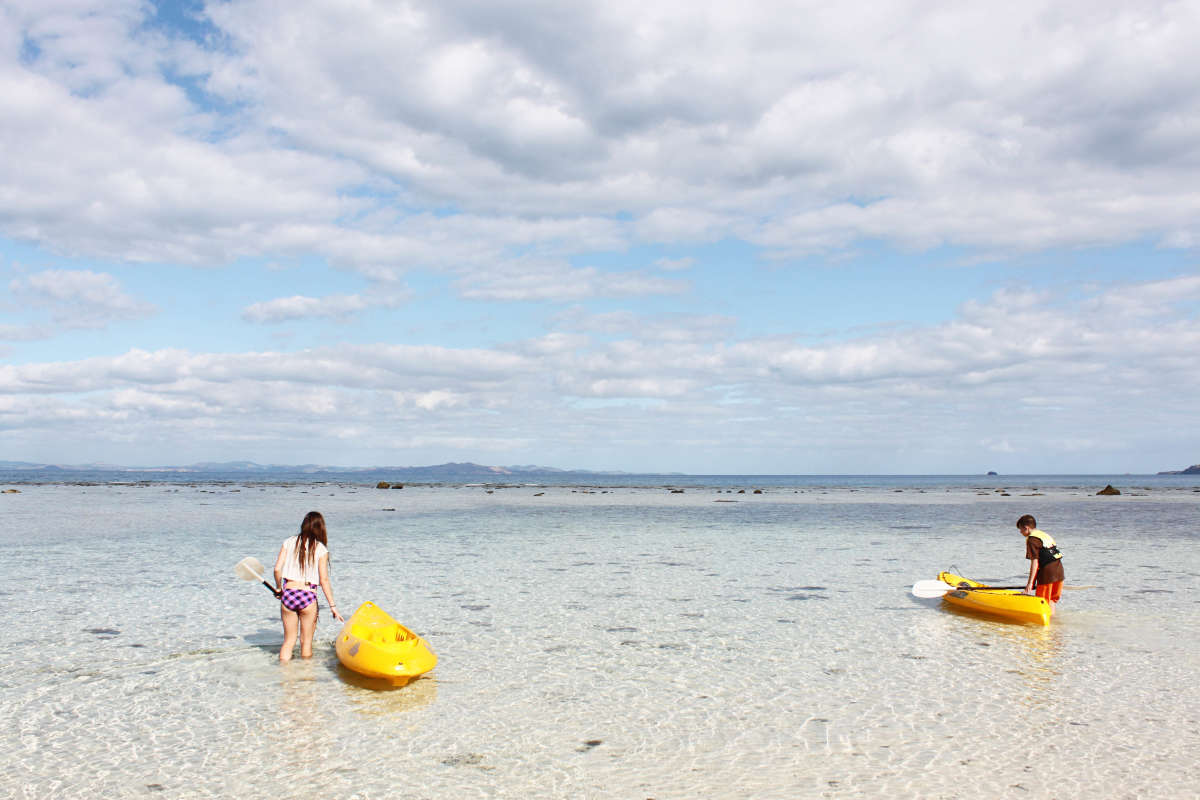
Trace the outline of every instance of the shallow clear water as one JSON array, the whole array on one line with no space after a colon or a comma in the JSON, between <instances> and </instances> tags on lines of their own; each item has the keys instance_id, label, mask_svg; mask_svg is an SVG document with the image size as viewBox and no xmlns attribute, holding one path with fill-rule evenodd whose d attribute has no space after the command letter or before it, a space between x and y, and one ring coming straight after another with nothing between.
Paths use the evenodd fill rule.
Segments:
<instances>
[{"instance_id":1,"label":"shallow clear water","mask_svg":"<svg viewBox=\"0 0 1200 800\"><path fill-rule=\"evenodd\" d=\"M1200 747L1200 695L1195 685L1200 652L1200 494L1187 484L1159 483L1109 499L1070 482L1008 491L906 480L767 488L762 496L690 487L681 495L659 487L410 487L400 491L329 485L28 485L4 497L0 557L7 579L0 592L11 615L3 631L0 794L21 797L271 796L392 797L735 797L1194 796ZM329 521L335 593L345 614L369 598L427 638L441 661L433 674L405 688L382 691L339 667L330 643L339 628L323 609L315 658L278 666L278 605L263 587L236 579L232 564L251 554L270 564L280 544L314 507ZM1033 512L1066 552L1067 584L1096 586L1069 592L1049 629L991 621L911 598L907 587L948 567L984 581L1021 581L1026 567L1015 518Z\"/></svg>"}]
</instances>

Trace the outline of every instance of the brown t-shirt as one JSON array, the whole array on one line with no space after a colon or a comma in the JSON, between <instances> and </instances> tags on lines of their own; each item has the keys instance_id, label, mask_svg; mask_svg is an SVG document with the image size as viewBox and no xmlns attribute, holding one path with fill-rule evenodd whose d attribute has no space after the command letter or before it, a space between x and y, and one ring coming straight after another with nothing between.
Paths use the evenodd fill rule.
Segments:
<instances>
[{"instance_id":1,"label":"brown t-shirt","mask_svg":"<svg viewBox=\"0 0 1200 800\"><path fill-rule=\"evenodd\" d=\"M1037 585L1043 585L1065 580L1065 574L1061 559L1056 560L1044 566L1040 566L1036 575L1035 581ZM1036 537L1031 535L1026 537L1027 550L1026 558L1030 560L1037 560L1042 547L1042 541Z\"/></svg>"}]
</instances>

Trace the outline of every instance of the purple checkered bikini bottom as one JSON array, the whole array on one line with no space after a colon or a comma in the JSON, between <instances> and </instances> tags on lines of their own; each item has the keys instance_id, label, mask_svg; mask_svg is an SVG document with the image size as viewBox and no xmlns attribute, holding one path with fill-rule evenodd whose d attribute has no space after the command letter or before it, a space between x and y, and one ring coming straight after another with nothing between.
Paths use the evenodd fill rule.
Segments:
<instances>
[{"instance_id":1,"label":"purple checkered bikini bottom","mask_svg":"<svg viewBox=\"0 0 1200 800\"><path fill-rule=\"evenodd\" d=\"M308 589L284 588L280 599L283 606L288 609L294 612L298 612L307 607L308 605L317 601L316 585L308 583Z\"/></svg>"}]
</instances>

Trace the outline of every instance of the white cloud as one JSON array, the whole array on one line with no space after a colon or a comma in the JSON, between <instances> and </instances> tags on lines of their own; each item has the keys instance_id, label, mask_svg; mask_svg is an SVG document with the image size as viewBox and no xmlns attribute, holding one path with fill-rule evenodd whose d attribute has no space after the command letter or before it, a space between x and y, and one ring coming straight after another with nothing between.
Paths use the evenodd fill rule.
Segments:
<instances>
[{"instance_id":1,"label":"white cloud","mask_svg":"<svg viewBox=\"0 0 1200 800\"><path fill-rule=\"evenodd\" d=\"M33 341L50 338L54 335L54 330L46 326L32 325L22 325L2 324L0 328L0 341L10 341L14 342Z\"/></svg>"},{"instance_id":2,"label":"white cloud","mask_svg":"<svg viewBox=\"0 0 1200 800\"><path fill-rule=\"evenodd\" d=\"M332 295L320 298L297 295L252 304L243 310L242 317L247 321L255 323L275 323L316 318L347 318L355 313L373 308L398 308L408 300L408 294L393 291L383 292L376 291L364 294L342 295Z\"/></svg>"},{"instance_id":3,"label":"white cloud","mask_svg":"<svg viewBox=\"0 0 1200 800\"><path fill-rule=\"evenodd\" d=\"M509 264L470 272L459 279L456 285L463 298L476 300L529 301L548 301L567 302L595 298L680 294L688 287L684 282L633 271L609 272L590 267L575 267L553 262Z\"/></svg>"},{"instance_id":4,"label":"white cloud","mask_svg":"<svg viewBox=\"0 0 1200 800\"><path fill-rule=\"evenodd\" d=\"M14 297L29 307L48 311L55 326L62 328L103 328L113 321L143 318L157 312L153 306L126 293L112 275L87 270L46 270L14 279L8 286ZM8 337L0 330L0 338L17 339L45 338L53 334L44 325L26 326L6 326Z\"/></svg>"},{"instance_id":5,"label":"white cloud","mask_svg":"<svg viewBox=\"0 0 1200 800\"><path fill-rule=\"evenodd\" d=\"M865 443L917 454L921 464L962 463L954 447L1008 462L986 466L1010 469L1023 459L1077 459L1098 451L1099 433L1133 451L1162 427L1191 442L1192 399L1200 386L1200 326L1195 317L1197 282L1185 278L1095 289L1072 295L1006 290L963 308L962 317L945 323L812 346L783 339L742 339L666 335L662 327L673 319L575 315L570 325L604 335L604 339L561 331L501 349L394 346L339 346L294 352L194 353L179 350L131 351L121 356L48 364L0 365L0 440L13 445L44 436L183 442L186 431L206 430L204 442L251 443L277 448L294 438L330 442L368 462L381 443L461 442L466 449L511 446L566 456L583 448L627 446L630 460L652 458L662 468L699 458L750 465L769 430L772 457L830 466L832 458L867 458ZM1133 313L1111 313L1124 298L1134 298ZM472 457L451 449L434 458ZM707 321L675 318L682 328Z\"/></svg>"},{"instance_id":6,"label":"white cloud","mask_svg":"<svg viewBox=\"0 0 1200 800\"><path fill-rule=\"evenodd\" d=\"M244 255L285 254L302 230L305 247L364 271L389 263L405 268L405 248L382 261L364 245L377 236L379 213L397 223L396 209L456 208L467 213L455 242L505 250L512 242L496 232L516 214L536 247L561 247L554 227L629 214L629 225L607 225L618 246L641 240L681 244L735 235L784 255L826 251L872 237L920 247L948 244L1006 250L1157 239L1179 245L1200 237L1200 85L1187 79L1200 65L1192 40L1200 28L1200 11L1188 3L1018 3L999 16L985 3L936 8L899 1L873 5L871 14L813 3L696 10L677 3L582 3L567 9L522 3L347 6L334 0L306 0L288 5L248 0L204 8L224 39L192 43L142 24L153 8L140 3L6 4L0 22L7 58L0 62L0 90L8 101L0 133L6 151L23 154L0 165L0 231L66 252L132 260L219 265ZM420 258L453 270L454 254L440 260L436 240L418 238ZM567 248L577 254L595 245L579 240Z\"/></svg>"},{"instance_id":7,"label":"white cloud","mask_svg":"<svg viewBox=\"0 0 1200 800\"><path fill-rule=\"evenodd\" d=\"M683 257L678 259L663 258L655 261L655 266L670 272L688 270L696 264L696 259L692 257Z\"/></svg>"},{"instance_id":8,"label":"white cloud","mask_svg":"<svg viewBox=\"0 0 1200 800\"><path fill-rule=\"evenodd\" d=\"M315 317L337 317L365 309L368 304L358 295L343 295L318 298L297 295L253 304L245 308L242 317L248 321L263 323L273 323Z\"/></svg>"},{"instance_id":9,"label":"white cloud","mask_svg":"<svg viewBox=\"0 0 1200 800\"><path fill-rule=\"evenodd\" d=\"M630 311L592 313L578 305L554 316L555 324L571 330L625 337L632 335L643 341L704 341L713 342L725 340L732 335L736 327L737 320L731 317L713 314L707 315L675 313L671 314L640 314Z\"/></svg>"},{"instance_id":10,"label":"white cloud","mask_svg":"<svg viewBox=\"0 0 1200 800\"><path fill-rule=\"evenodd\" d=\"M468 402L468 398L462 394L454 392L438 390L419 394L411 398L412 405L426 411L434 411L440 409L461 406Z\"/></svg>"}]
</instances>

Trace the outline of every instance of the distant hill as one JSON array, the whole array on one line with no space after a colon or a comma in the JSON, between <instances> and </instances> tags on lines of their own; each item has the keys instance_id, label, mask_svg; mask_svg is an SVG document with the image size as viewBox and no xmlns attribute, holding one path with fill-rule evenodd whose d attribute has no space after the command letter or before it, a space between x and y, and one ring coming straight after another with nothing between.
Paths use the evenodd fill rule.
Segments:
<instances>
[{"instance_id":1,"label":"distant hill","mask_svg":"<svg viewBox=\"0 0 1200 800\"><path fill-rule=\"evenodd\" d=\"M310 464L296 465L264 465L249 461L211 462L199 462L188 465L136 467L97 463L73 465L12 461L0 461L0 470L28 472L82 472L145 473L218 474L251 475L266 477L273 475L317 474L370 475L386 474L396 479L419 477L429 479L453 479L494 478L502 476L522 476L543 474L606 475L620 475L629 473L563 469L538 465L490 466L467 462L455 462L425 466L385 466L351 467Z\"/></svg>"},{"instance_id":2,"label":"distant hill","mask_svg":"<svg viewBox=\"0 0 1200 800\"><path fill-rule=\"evenodd\" d=\"M1196 464L1182 470L1166 471L1159 472L1160 475L1174 474L1191 475L1200 475L1200 464Z\"/></svg>"}]
</instances>

